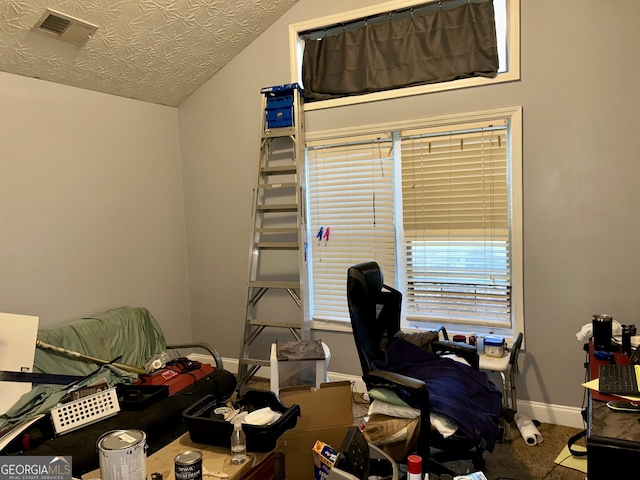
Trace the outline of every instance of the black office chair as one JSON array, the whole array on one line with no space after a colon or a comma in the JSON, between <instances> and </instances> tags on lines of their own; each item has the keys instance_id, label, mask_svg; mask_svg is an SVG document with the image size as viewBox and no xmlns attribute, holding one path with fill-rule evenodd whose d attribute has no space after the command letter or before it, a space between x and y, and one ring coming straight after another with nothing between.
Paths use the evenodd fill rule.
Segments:
<instances>
[{"instance_id":1,"label":"black office chair","mask_svg":"<svg viewBox=\"0 0 640 480\"><path fill-rule=\"evenodd\" d=\"M474 346L440 339L436 334L426 349L437 364L444 365L447 372L456 372L460 369L466 373L431 382L401 374L396 371L384 370L389 364L386 347L403 335L400 328L401 293L383 283L383 275L377 263L369 262L356 265L348 269L347 282L347 295L353 333L363 373L363 379L369 390L376 388L387 388L400 393L403 399L420 410L420 421L422 425L430 418L430 391L443 381L454 385L450 396L454 398L455 384L459 378L462 383L467 376L486 375L478 370L478 357ZM416 453L422 457L425 471L438 474L460 475L442 464L452 460L472 460L475 469L482 470L485 464L482 456L485 449L492 450L494 438L485 446L484 441L474 444L465 425L457 424L458 429L454 435L446 438L430 426L420 428L416 445ZM499 432L499 422L502 409L500 392L487 378L490 408L486 414L495 425L495 431ZM448 353L453 353L466 359L472 367L441 357ZM418 347L419 355L429 356ZM431 395L438 397L439 392L432 391ZM465 403L475 399L464 398Z\"/></svg>"}]
</instances>

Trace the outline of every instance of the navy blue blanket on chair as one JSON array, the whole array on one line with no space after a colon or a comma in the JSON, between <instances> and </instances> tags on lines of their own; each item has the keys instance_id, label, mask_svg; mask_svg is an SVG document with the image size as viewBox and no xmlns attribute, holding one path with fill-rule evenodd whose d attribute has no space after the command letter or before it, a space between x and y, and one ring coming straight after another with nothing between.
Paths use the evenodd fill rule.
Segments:
<instances>
[{"instance_id":1,"label":"navy blue blanket on chair","mask_svg":"<svg viewBox=\"0 0 640 480\"><path fill-rule=\"evenodd\" d=\"M429 353L401 338L392 338L388 345L385 360L375 365L378 369L397 373L422 380L426 383L430 399L429 403L431 412L450 419L470 438L477 447L492 451L500 430L499 423L502 412L501 393L489 379L485 372L478 371L462 363ZM416 409L421 407L411 401L408 395L401 395L404 400Z\"/></svg>"}]
</instances>

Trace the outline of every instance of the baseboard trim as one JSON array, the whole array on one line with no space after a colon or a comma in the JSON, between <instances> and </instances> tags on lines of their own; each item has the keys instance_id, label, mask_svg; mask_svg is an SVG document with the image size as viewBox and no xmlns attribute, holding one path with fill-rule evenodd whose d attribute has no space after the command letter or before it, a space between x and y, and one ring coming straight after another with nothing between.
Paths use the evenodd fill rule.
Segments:
<instances>
[{"instance_id":1,"label":"baseboard trim","mask_svg":"<svg viewBox=\"0 0 640 480\"><path fill-rule=\"evenodd\" d=\"M521 400L517 400L518 413L519 412L541 422L578 428L585 428L581 413L581 408L561 405L548 404L540 402ZM366 387L360 376L351 375L334 372L328 372L329 380L333 382L338 381L349 381L353 386L355 392L362 393L366 393ZM233 358L223 358L223 363L224 369L232 373L237 374L239 361ZM191 354L188 358L205 363L211 363L211 357L207 355L196 354ZM270 367L261 367L255 376L269 380L270 376Z\"/></svg>"}]
</instances>

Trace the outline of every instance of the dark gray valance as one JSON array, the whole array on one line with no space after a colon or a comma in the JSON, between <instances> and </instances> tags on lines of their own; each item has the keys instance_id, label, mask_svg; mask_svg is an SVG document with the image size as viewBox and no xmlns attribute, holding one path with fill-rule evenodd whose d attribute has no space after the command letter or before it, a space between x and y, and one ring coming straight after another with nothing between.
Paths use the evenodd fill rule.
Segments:
<instances>
[{"instance_id":1,"label":"dark gray valance","mask_svg":"<svg viewBox=\"0 0 640 480\"><path fill-rule=\"evenodd\" d=\"M366 24L356 30L343 32L317 40L306 40L304 50L302 70L305 101L310 101L356 95L417 85L436 83L477 76L492 78L496 76L499 66L493 2L489 0L479 3L475 0L448 10L442 9L423 15L415 15L374 25Z\"/></svg>"}]
</instances>

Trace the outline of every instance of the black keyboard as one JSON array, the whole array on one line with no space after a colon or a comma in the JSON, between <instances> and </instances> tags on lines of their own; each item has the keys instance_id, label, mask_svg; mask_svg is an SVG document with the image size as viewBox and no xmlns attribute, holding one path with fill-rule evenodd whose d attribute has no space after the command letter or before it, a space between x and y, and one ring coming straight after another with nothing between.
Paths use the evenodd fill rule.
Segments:
<instances>
[{"instance_id":1,"label":"black keyboard","mask_svg":"<svg viewBox=\"0 0 640 480\"><path fill-rule=\"evenodd\" d=\"M599 392L605 394L610 394L636 396L640 393L636 376L634 364L607 364L599 366Z\"/></svg>"}]
</instances>

